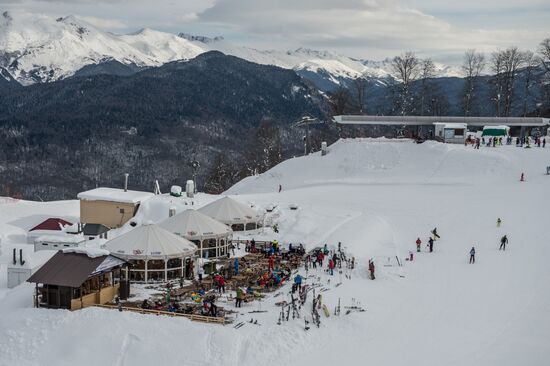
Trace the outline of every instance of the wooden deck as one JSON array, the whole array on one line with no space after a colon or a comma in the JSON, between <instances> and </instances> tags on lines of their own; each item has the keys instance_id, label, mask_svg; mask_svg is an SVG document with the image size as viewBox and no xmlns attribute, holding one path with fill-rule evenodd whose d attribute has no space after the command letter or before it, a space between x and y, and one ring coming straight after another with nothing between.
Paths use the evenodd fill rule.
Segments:
<instances>
[{"instance_id":1,"label":"wooden deck","mask_svg":"<svg viewBox=\"0 0 550 366\"><path fill-rule=\"evenodd\" d=\"M225 325L227 320L223 317L212 317L201 315L180 313L149 309L144 309L138 308L121 306L123 311L130 311L142 314L162 315L166 316L177 317L184 317L189 319L195 321ZM105 304L106 305L91 305L97 307L115 310L118 310L118 306Z\"/></svg>"}]
</instances>

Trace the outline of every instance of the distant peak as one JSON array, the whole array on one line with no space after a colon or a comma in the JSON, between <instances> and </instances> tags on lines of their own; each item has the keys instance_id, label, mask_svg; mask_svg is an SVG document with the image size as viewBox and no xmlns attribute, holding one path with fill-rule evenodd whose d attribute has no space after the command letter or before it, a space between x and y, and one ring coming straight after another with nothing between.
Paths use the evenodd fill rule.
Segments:
<instances>
[{"instance_id":1,"label":"distant peak","mask_svg":"<svg viewBox=\"0 0 550 366\"><path fill-rule=\"evenodd\" d=\"M219 36L213 37L214 38L198 35L193 35L185 33L179 33L178 36L184 39L186 39L190 41L194 41L204 43L206 44L219 41L223 41L224 37L223 36Z\"/></svg>"}]
</instances>

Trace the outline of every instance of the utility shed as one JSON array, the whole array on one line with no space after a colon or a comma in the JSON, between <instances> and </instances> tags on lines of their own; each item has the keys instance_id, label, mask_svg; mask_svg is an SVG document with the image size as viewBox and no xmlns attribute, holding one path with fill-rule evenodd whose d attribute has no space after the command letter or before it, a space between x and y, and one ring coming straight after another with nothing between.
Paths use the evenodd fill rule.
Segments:
<instances>
[{"instance_id":1,"label":"utility shed","mask_svg":"<svg viewBox=\"0 0 550 366\"><path fill-rule=\"evenodd\" d=\"M7 270L7 288L13 288L26 281L34 273L57 252L50 250L43 250L37 253L33 252L31 247L27 245L20 248L13 248L13 259L8 263Z\"/></svg>"},{"instance_id":2,"label":"utility shed","mask_svg":"<svg viewBox=\"0 0 550 366\"><path fill-rule=\"evenodd\" d=\"M85 224L102 224L109 228L118 228L134 217L138 210L141 203L154 196L152 192L146 192L112 188L102 187L79 193L77 196L80 201L80 221Z\"/></svg>"},{"instance_id":3,"label":"utility shed","mask_svg":"<svg viewBox=\"0 0 550 366\"><path fill-rule=\"evenodd\" d=\"M107 250L84 248L67 248L59 251L27 280L36 284L36 290L34 302L36 307L55 308L74 310L96 304L104 304L113 300L118 293L122 281L125 288L120 291L127 294L128 281L123 281L123 269L129 264L123 260L110 255Z\"/></svg>"},{"instance_id":4,"label":"utility shed","mask_svg":"<svg viewBox=\"0 0 550 366\"><path fill-rule=\"evenodd\" d=\"M440 139L441 139L446 143L456 143L463 144L466 138L467 126L465 123L438 123L434 123L435 129L435 136Z\"/></svg>"}]
</instances>

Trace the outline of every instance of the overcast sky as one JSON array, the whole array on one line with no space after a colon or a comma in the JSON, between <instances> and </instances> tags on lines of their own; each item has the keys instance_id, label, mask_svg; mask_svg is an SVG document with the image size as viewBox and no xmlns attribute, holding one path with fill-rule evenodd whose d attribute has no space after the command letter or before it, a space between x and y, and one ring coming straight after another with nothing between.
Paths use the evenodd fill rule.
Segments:
<instances>
[{"instance_id":1,"label":"overcast sky","mask_svg":"<svg viewBox=\"0 0 550 366\"><path fill-rule=\"evenodd\" d=\"M405 50L413 50L423 57L432 57L438 61L454 63L459 62L465 49L472 48L487 52L512 45L535 50L537 45L542 39L550 37L550 0L351 0L100 0L0 0L0 11L17 9L57 16L78 15L102 29L118 33L127 33L146 27L175 33L182 32L212 36L221 35L231 42L262 49L293 49L301 47L336 51L353 57L372 59L391 57Z\"/></svg>"}]
</instances>

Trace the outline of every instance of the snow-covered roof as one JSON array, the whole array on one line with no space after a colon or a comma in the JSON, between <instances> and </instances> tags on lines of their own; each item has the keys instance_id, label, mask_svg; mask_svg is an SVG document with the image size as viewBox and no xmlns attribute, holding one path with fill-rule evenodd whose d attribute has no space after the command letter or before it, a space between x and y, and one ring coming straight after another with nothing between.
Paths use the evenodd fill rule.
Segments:
<instances>
[{"instance_id":1,"label":"snow-covered roof","mask_svg":"<svg viewBox=\"0 0 550 366\"><path fill-rule=\"evenodd\" d=\"M261 217L256 211L246 205L226 196L207 205L199 209L200 212L216 220L229 225L233 224L255 222L259 221Z\"/></svg>"},{"instance_id":2,"label":"snow-covered roof","mask_svg":"<svg viewBox=\"0 0 550 366\"><path fill-rule=\"evenodd\" d=\"M163 259L176 258L184 256L190 256L194 254L197 248L193 243L166 230L155 224L140 226L107 242L104 247L114 255L126 259Z\"/></svg>"},{"instance_id":3,"label":"snow-covered roof","mask_svg":"<svg viewBox=\"0 0 550 366\"><path fill-rule=\"evenodd\" d=\"M108 250L96 248L76 247L72 247L74 248L68 248L62 249L63 254L64 253L70 253L85 254L89 257L91 258L95 258L108 255L110 254Z\"/></svg>"},{"instance_id":4,"label":"snow-covered roof","mask_svg":"<svg viewBox=\"0 0 550 366\"><path fill-rule=\"evenodd\" d=\"M433 124L436 125L442 125L445 127L443 128L461 129L465 129L467 128L467 124L463 123L441 123L437 122Z\"/></svg>"},{"instance_id":5,"label":"snow-covered roof","mask_svg":"<svg viewBox=\"0 0 550 366\"><path fill-rule=\"evenodd\" d=\"M487 126L483 127L483 130L487 130L485 129L492 130L508 130L511 128L508 126L502 125L498 125L496 126Z\"/></svg>"},{"instance_id":6,"label":"snow-covered roof","mask_svg":"<svg viewBox=\"0 0 550 366\"><path fill-rule=\"evenodd\" d=\"M231 235L232 231L229 227L222 223L217 221L202 213L192 209L188 209L161 222L159 226L171 232L184 237L190 240L201 240L207 238L213 238Z\"/></svg>"},{"instance_id":7,"label":"snow-covered roof","mask_svg":"<svg viewBox=\"0 0 550 366\"><path fill-rule=\"evenodd\" d=\"M85 239L83 235L79 234L67 234L63 235L59 234L61 235L43 235L36 237L35 242L40 242L63 243L80 243L84 241L85 241Z\"/></svg>"},{"instance_id":8,"label":"snow-covered roof","mask_svg":"<svg viewBox=\"0 0 550 366\"><path fill-rule=\"evenodd\" d=\"M150 192L136 191L113 188L102 187L79 193L77 197L82 200L96 200L135 204L140 203L154 196L154 194Z\"/></svg>"}]
</instances>

